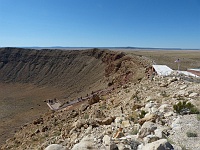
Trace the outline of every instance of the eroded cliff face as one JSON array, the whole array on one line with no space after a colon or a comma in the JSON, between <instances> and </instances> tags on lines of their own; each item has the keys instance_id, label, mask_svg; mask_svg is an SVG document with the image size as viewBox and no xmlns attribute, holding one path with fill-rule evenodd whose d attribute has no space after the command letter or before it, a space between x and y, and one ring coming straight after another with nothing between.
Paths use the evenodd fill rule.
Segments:
<instances>
[{"instance_id":1,"label":"eroded cliff face","mask_svg":"<svg viewBox=\"0 0 200 150\"><path fill-rule=\"evenodd\" d=\"M84 86L88 86L96 81L101 81L105 73L101 71L104 70L105 66L101 60L97 59L88 52L84 51L71 51L49 50L33 50L13 48L4 48L6 49L1 49L0 54L1 58L0 67L0 80L4 82L14 82L27 83L31 83L39 85L49 85L63 87L63 86L68 88L74 86L78 84L82 89Z\"/></svg>"},{"instance_id":2,"label":"eroded cliff face","mask_svg":"<svg viewBox=\"0 0 200 150\"><path fill-rule=\"evenodd\" d=\"M115 83L122 84L131 80L138 71L140 69L143 67L139 61L135 61L136 59L131 58L124 53L120 52L114 52L107 50L100 50L96 49L80 51L76 50L65 51L57 50L37 50L14 48L4 48L0 50L0 82L7 82L32 83L38 85L48 85L62 87L78 91L82 91L84 88L88 90L88 89L93 87L96 90L100 88L105 88L111 81L110 85Z\"/></svg>"}]
</instances>

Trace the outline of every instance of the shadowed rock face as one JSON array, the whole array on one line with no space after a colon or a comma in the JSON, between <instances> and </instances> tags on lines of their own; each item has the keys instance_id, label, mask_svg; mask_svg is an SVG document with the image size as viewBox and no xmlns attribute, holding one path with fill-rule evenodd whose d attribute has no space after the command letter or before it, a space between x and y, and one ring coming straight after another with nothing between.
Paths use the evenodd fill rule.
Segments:
<instances>
[{"instance_id":1,"label":"shadowed rock face","mask_svg":"<svg viewBox=\"0 0 200 150\"><path fill-rule=\"evenodd\" d=\"M84 90L88 91L91 87L93 91L101 88L105 88L109 82L122 84L129 81L134 74L134 71L138 69L138 66L140 66L139 62L130 61L132 58L125 56L124 53L108 51L109 50L100 50L96 49L80 51L76 50L65 51L57 50L37 50L14 48L2 48L0 51L0 81L5 82L32 83L38 85L49 85L59 87L63 87L68 89L68 91L77 91L77 93ZM109 79L112 78L112 81Z\"/></svg>"},{"instance_id":2,"label":"shadowed rock face","mask_svg":"<svg viewBox=\"0 0 200 150\"><path fill-rule=\"evenodd\" d=\"M91 92L107 86L104 73L105 67L105 63L101 60L103 55L107 51L93 50L80 51L76 50L71 51L51 50L33 50L29 49L9 48L0 49L0 82L19 83L29 83L41 86L52 86L56 87L60 89L66 89L66 97L74 98L77 94L82 94L87 91Z\"/></svg>"},{"instance_id":3,"label":"shadowed rock face","mask_svg":"<svg viewBox=\"0 0 200 150\"><path fill-rule=\"evenodd\" d=\"M102 59L95 58L95 55L93 51L71 51L49 50L36 50L13 48L5 48L0 50L0 80L4 82L14 82L27 83L31 83L39 85L50 85L63 87L71 87L79 83L80 85L80 80L87 80L87 82L81 82L82 87L88 86L95 81L98 81L102 79L105 73L101 71L104 70L105 66L101 60Z\"/></svg>"}]
</instances>

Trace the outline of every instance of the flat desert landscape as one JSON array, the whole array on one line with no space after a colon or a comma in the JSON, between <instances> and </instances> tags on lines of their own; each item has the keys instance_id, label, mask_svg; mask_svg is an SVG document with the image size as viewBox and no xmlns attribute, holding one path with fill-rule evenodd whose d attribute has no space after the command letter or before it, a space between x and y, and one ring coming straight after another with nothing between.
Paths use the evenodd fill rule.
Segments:
<instances>
[{"instance_id":1,"label":"flat desert landscape","mask_svg":"<svg viewBox=\"0 0 200 150\"><path fill-rule=\"evenodd\" d=\"M127 51L128 53L141 56L144 56L149 58L157 64L160 65L166 65L173 69L173 70L177 70L177 63L174 62L178 59L180 59L180 70L182 70L184 71L191 68L200 68L200 50L154 50L148 49L150 50L135 50Z\"/></svg>"}]
</instances>

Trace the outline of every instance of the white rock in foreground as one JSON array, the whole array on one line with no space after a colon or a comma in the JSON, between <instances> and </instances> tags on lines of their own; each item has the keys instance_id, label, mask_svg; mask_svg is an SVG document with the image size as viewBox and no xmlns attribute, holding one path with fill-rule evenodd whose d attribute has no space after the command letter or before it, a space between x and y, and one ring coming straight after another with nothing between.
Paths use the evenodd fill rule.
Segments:
<instances>
[{"instance_id":1,"label":"white rock in foreground","mask_svg":"<svg viewBox=\"0 0 200 150\"><path fill-rule=\"evenodd\" d=\"M66 150L66 147L61 146L63 145L56 144L52 144L50 145L43 150Z\"/></svg>"},{"instance_id":2,"label":"white rock in foreground","mask_svg":"<svg viewBox=\"0 0 200 150\"><path fill-rule=\"evenodd\" d=\"M83 138L80 142L80 143L74 145L74 147L70 150L86 150L90 149L91 150L95 150L94 145L94 139L93 141L94 137L92 136L87 136Z\"/></svg>"}]
</instances>

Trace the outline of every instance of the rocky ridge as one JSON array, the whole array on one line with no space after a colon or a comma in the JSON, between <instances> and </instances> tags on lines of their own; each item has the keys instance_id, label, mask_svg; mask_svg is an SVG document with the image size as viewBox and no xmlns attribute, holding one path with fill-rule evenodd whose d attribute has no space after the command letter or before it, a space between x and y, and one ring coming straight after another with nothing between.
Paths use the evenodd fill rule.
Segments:
<instances>
[{"instance_id":1,"label":"rocky ridge","mask_svg":"<svg viewBox=\"0 0 200 150\"><path fill-rule=\"evenodd\" d=\"M31 49L13 48L0 48L0 82L5 83L12 83L33 84L39 86L45 86L56 87L63 90L63 89L68 93L65 97L73 98L86 93L105 88L109 85L110 86L115 84L117 85L121 85L133 80L144 74L144 68L148 63L140 58L131 56L131 57L126 54L122 52L116 52L104 49L101 50L96 48L87 50L52 50L48 49L38 50Z\"/></svg>"},{"instance_id":2,"label":"rocky ridge","mask_svg":"<svg viewBox=\"0 0 200 150\"><path fill-rule=\"evenodd\" d=\"M200 84L195 82L190 82L181 77L156 77L152 80L146 79L138 80L138 83L128 83L115 89L111 92L101 96L96 101L90 102L93 100L83 103L81 106L50 113L42 116L33 122L22 126L20 131L16 133L14 137L8 140L2 149L25 149L66 150L70 149L75 150L81 149L106 150L161 150L159 149L166 150L183 150L187 149L198 150L200 149L200 118L199 114L190 114L190 112L181 115L175 112L173 106L181 101L186 101L192 103L199 109L200 103Z\"/></svg>"}]
</instances>

